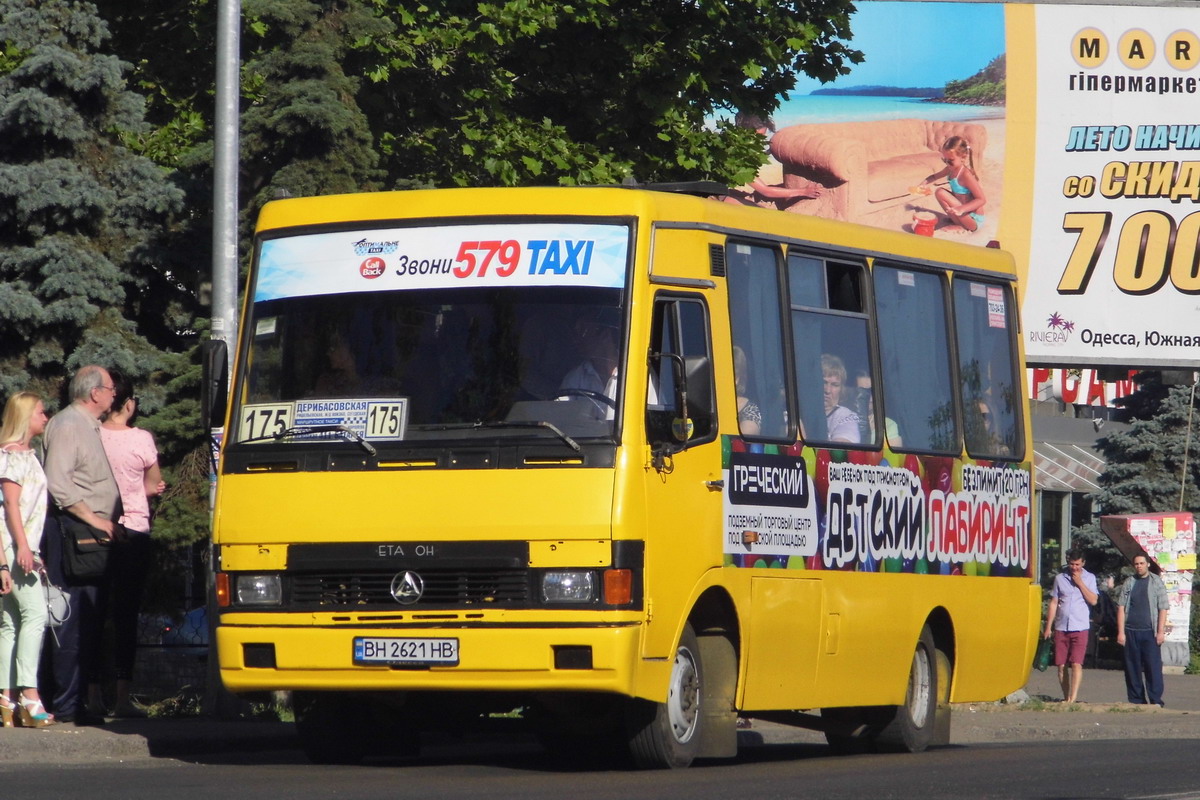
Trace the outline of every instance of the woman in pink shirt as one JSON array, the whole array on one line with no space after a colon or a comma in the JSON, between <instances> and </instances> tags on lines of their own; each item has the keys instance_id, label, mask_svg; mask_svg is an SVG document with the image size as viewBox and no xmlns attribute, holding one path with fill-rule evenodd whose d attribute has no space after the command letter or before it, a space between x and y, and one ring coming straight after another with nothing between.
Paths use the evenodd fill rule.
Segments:
<instances>
[{"instance_id":1,"label":"woman in pink shirt","mask_svg":"<svg viewBox=\"0 0 1200 800\"><path fill-rule=\"evenodd\" d=\"M155 442L151 432L131 426L139 405L130 381L119 372L109 370L115 392L112 408L100 427L101 440L120 491L123 509L120 521L128 535L115 540L110 554L115 650L116 703L114 715L118 717L145 717L145 712L131 701L130 692L136 653L137 621L142 595L152 559L150 498L160 495L164 490ZM104 713L99 684L94 683L89 686L89 709L98 714Z\"/></svg>"}]
</instances>

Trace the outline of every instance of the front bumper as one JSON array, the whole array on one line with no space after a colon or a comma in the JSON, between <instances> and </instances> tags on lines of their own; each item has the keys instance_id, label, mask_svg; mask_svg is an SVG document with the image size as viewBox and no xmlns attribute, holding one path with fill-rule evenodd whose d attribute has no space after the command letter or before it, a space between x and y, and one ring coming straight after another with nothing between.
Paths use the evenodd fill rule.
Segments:
<instances>
[{"instance_id":1,"label":"front bumper","mask_svg":"<svg viewBox=\"0 0 1200 800\"><path fill-rule=\"evenodd\" d=\"M599 626L481 625L477 627L412 628L345 626L234 624L223 619L216 632L217 654L222 682L232 692L291 690L398 691L586 691L636 695L641 626L629 621ZM420 667L362 666L353 664L353 640L357 637L456 637L459 641L459 665ZM581 667L583 651L590 650L590 668ZM564 649L571 650L572 659L561 658Z\"/></svg>"}]
</instances>

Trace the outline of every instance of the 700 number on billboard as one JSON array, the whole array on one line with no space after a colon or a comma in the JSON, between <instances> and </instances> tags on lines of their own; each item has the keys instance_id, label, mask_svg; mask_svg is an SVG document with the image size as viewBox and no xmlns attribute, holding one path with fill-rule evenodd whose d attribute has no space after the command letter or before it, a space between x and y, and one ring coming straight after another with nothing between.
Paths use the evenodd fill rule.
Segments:
<instances>
[{"instance_id":1,"label":"700 number on billboard","mask_svg":"<svg viewBox=\"0 0 1200 800\"><path fill-rule=\"evenodd\" d=\"M1169 279L1176 289L1185 294L1200 294L1200 211L1187 215L1176 225L1171 215L1155 210L1147 210L1130 215L1123 224L1117 241L1113 269L1113 282L1121 292L1131 295L1145 295L1157 291ZM1057 288L1059 294L1074 295L1085 293L1109 236L1112 220L1111 212L1071 212L1064 216L1063 231L1078 233L1078 238L1064 270Z\"/></svg>"}]
</instances>

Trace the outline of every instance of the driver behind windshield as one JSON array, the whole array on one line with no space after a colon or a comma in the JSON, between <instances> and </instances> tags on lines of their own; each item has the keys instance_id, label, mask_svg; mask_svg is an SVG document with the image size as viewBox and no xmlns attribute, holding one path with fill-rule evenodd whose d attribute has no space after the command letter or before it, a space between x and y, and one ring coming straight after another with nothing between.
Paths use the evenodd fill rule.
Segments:
<instances>
[{"instance_id":1,"label":"driver behind windshield","mask_svg":"<svg viewBox=\"0 0 1200 800\"><path fill-rule=\"evenodd\" d=\"M594 419L613 420L615 411L618 374L620 317L618 308L602 308L577 320L573 327L576 349L582 356L582 361L566 374L559 387L560 399L574 396L586 398L588 413Z\"/></svg>"}]
</instances>

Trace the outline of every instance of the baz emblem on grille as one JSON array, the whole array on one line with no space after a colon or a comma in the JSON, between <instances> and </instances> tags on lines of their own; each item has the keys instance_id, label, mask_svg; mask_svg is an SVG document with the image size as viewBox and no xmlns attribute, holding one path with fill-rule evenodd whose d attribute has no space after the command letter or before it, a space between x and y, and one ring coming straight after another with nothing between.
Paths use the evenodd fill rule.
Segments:
<instances>
[{"instance_id":1,"label":"baz emblem on grille","mask_svg":"<svg viewBox=\"0 0 1200 800\"><path fill-rule=\"evenodd\" d=\"M416 603L424 593L424 583L421 577L414 571L407 571L395 575L391 583L390 592L394 599L400 604L409 605Z\"/></svg>"}]
</instances>

